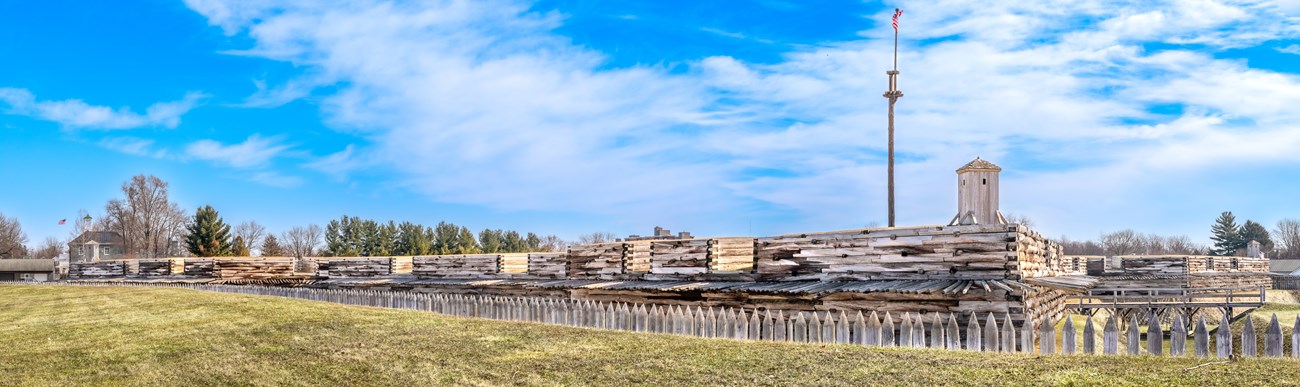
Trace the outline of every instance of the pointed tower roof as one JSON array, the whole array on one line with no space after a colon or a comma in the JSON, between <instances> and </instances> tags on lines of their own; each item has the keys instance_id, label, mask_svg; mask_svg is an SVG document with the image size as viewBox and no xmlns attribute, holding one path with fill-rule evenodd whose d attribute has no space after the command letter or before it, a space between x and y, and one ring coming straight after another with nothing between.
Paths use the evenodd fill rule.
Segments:
<instances>
[{"instance_id":1,"label":"pointed tower roof","mask_svg":"<svg viewBox=\"0 0 1300 387\"><path fill-rule=\"evenodd\" d=\"M959 173L971 171L983 171L1000 172L1002 169L996 165L990 162L977 157L977 158L955 171Z\"/></svg>"}]
</instances>

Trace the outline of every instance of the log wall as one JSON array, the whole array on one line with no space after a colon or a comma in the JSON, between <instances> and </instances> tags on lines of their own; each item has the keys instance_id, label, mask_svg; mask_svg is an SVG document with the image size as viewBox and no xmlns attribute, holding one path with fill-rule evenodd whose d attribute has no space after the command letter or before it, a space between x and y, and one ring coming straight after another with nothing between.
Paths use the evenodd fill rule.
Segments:
<instances>
[{"instance_id":1,"label":"log wall","mask_svg":"<svg viewBox=\"0 0 1300 387\"><path fill-rule=\"evenodd\" d=\"M528 273L529 265L529 253L505 253L500 255L500 273L507 274L517 274L524 275Z\"/></svg>"},{"instance_id":2,"label":"log wall","mask_svg":"<svg viewBox=\"0 0 1300 387\"><path fill-rule=\"evenodd\" d=\"M98 262L78 262L70 263L69 268L69 278L94 278L117 277L122 277L127 274L125 261L100 261Z\"/></svg>"},{"instance_id":3,"label":"log wall","mask_svg":"<svg viewBox=\"0 0 1300 387\"><path fill-rule=\"evenodd\" d=\"M215 259L207 258L185 258L183 264L183 275L191 277L206 278L210 278L215 276L214 268L215 266Z\"/></svg>"},{"instance_id":4,"label":"log wall","mask_svg":"<svg viewBox=\"0 0 1300 387\"><path fill-rule=\"evenodd\" d=\"M893 279L1017 279L1021 274L1018 270L1017 259L1034 265L1025 271L1033 275L1045 275L1052 272L1047 259L1037 258L1043 251L1017 251L1020 245L1017 226L993 225L851 230L827 233L801 234L756 238L755 267L759 280L774 281L820 280L825 281Z\"/></svg>"},{"instance_id":5,"label":"log wall","mask_svg":"<svg viewBox=\"0 0 1300 387\"><path fill-rule=\"evenodd\" d=\"M184 269L182 259L150 259L148 260L137 260L138 267L137 274L143 277L164 277L182 273Z\"/></svg>"},{"instance_id":6,"label":"log wall","mask_svg":"<svg viewBox=\"0 0 1300 387\"><path fill-rule=\"evenodd\" d=\"M326 258L318 260L317 275L325 277L336 278L385 276L393 273L393 259L388 257L350 257L346 258Z\"/></svg>"},{"instance_id":7,"label":"log wall","mask_svg":"<svg viewBox=\"0 0 1300 387\"><path fill-rule=\"evenodd\" d=\"M490 278L498 275L501 271L500 262L501 254L469 254L462 255L417 256L413 258L413 266L412 273L418 278Z\"/></svg>"},{"instance_id":8,"label":"log wall","mask_svg":"<svg viewBox=\"0 0 1300 387\"><path fill-rule=\"evenodd\" d=\"M566 273L568 278L581 279L620 279L625 277L626 256L629 245L624 243L603 243L599 244L579 245L571 246L568 250Z\"/></svg>"},{"instance_id":9,"label":"log wall","mask_svg":"<svg viewBox=\"0 0 1300 387\"><path fill-rule=\"evenodd\" d=\"M566 253L530 253L528 256L528 272L529 276L537 278L543 278L560 279L566 277L567 257Z\"/></svg>"},{"instance_id":10,"label":"log wall","mask_svg":"<svg viewBox=\"0 0 1300 387\"><path fill-rule=\"evenodd\" d=\"M293 258L223 258L214 260L213 272L217 278L241 280L257 280L289 277L294 275Z\"/></svg>"}]
</instances>

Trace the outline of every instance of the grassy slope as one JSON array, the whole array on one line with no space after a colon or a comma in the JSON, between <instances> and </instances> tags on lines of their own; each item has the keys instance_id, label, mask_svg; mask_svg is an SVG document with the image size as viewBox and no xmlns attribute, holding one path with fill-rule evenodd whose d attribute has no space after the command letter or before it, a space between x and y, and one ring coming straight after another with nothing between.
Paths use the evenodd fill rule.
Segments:
<instances>
[{"instance_id":1,"label":"grassy slope","mask_svg":"<svg viewBox=\"0 0 1300 387\"><path fill-rule=\"evenodd\" d=\"M1189 371L1183 369L1199 364L1195 359L994 355L933 350L884 349L849 346L761 343L620 332L447 317L419 312L347 306L288 299L212 293L174 289L0 286L0 371L5 383L42 384L404 384L500 385L505 384L689 385L700 384L864 384L945 385L958 384L1239 385L1300 380L1300 363L1287 360L1258 360L1209 365Z\"/></svg>"}]
</instances>

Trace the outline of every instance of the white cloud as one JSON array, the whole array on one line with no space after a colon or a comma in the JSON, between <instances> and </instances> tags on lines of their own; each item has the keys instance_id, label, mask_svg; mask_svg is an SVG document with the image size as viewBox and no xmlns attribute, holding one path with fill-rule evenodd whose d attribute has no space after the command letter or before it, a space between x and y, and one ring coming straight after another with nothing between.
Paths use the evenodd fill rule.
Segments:
<instances>
[{"instance_id":1,"label":"white cloud","mask_svg":"<svg viewBox=\"0 0 1300 387\"><path fill-rule=\"evenodd\" d=\"M271 159L281 154L290 147L281 144L274 138L263 138L256 134L249 137L242 143L228 145L212 140L202 140L191 143L186 148L187 155L191 157L212 162L216 164L239 168L253 168L267 166Z\"/></svg>"},{"instance_id":2,"label":"white cloud","mask_svg":"<svg viewBox=\"0 0 1300 387\"><path fill-rule=\"evenodd\" d=\"M103 147L123 153L132 155L156 158L165 158L169 156L166 150L158 148L154 140L130 137L109 137L101 140L98 144Z\"/></svg>"},{"instance_id":3,"label":"white cloud","mask_svg":"<svg viewBox=\"0 0 1300 387\"><path fill-rule=\"evenodd\" d=\"M1290 54L1300 55L1300 45L1293 44L1284 47L1280 47L1276 48L1277 51Z\"/></svg>"},{"instance_id":4,"label":"white cloud","mask_svg":"<svg viewBox=\"0 0 1300 387\"><path fill-rule=\"evenodd\" d=\"M0 88L0 100L9 105L6 113L29 116L55 122L70 128L103 129L127 129L145 127L158 127L175 128L180 122L180 117L196 106L198 102L207 96L201 93L195 92L187 93L181 100L156 103L147 107L144 114L136 113L125 107L115 109L111 107L92 105L77 99L54 101L39 101L29 90L12 88Z\"/></svg>"},{"instance_id":5,"label":"white cloud","mask_svg":"<svg viewBox=\"0 0 1300 387\"><path fill-rule=\"evenodd\" d=\"M511 1L348 2L332 7L316 3L191 0L187 3L231 34L246 32L257 44L240 54L291 62L307 70L307 84L338 82L338 92L323 99L329 124L365 137L371 144L347 148L310 165L323 170L378 168L399 172L406 186L439 200L504 208L616 213L650 225L662 219L719 222L762 202L764 211L789 211L798 216L775 231L858 226L883 217L884 69L890 68L892 31L883 12L861 40L806 47L773 64L755 64L722 55L700 60L687 74L671 74L657 67L608 68L601 53L575 46L553 31L564 19L559 15L530 11L530 5ZM1270 163L1295 164L1300 100L1297 75L1250 68L1246 62L1214 58L1213 51L1297 37L1300 33L1278 7L1195 0L1135 4L1109 1L993 2L954 0L909 7L903 22L898 135L900 224L941 223L952 217L953 169L977 155L1005 164L1006 208L1053 220L1074 219L1047 230L1089 235L1110 223L1118 228L1150 218L1182 216L1158 205L1170 184L1193 190L1220 182L1188 180L1197 170Z\"/></svg>"},{"instance_id":6,"label":"white cloud","mask_svg":"<svg viewBox=\"0 0 1300 387\"><path fill-rule=\"evenodd\" d=\"M297 187L303 184L303 179L299 177L282 175L276 172L268 171L261 171L253 174L250 178L250 180L263 185L284 188L290 188Z\"/></svg>"}]
</instances>

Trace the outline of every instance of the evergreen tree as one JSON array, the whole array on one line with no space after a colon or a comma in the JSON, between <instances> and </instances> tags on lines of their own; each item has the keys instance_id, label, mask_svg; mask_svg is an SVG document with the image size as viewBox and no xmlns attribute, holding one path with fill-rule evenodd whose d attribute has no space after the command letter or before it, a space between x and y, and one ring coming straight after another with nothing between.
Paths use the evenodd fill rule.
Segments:
<instances>
[{"instance_id":1,"label":"evergreen tree","mask_svg":"<svg viewBox=\"0 0 1300 387\"><path fill-rule=\"evenodd\" d=\"M474 234L466 227L461 227L456 237L457 239L457 254L474 254L481 253Z\"/></svg>"},{"instance_id":2,"label":"evergreen tree","mask_svg":"<svg viewBox=\"0 0 1300 387\"><path fill-rule=\"evenodd\" d=\"M275 235L271 234L264 238L261 248L261 253L263 257L276 257L285 256L286 254L285 248L281 245Z\"/></svg>"},{"instance_id":3,"label":"evergreen tree","mask_svg":"<svg viewBox=\"0 0 1300 387\"><path fill-rule=\"evenodd\" d=\"M202 257L227 256L231 253L229 238L230 226L224 223L223 219L219 217L219 213L208 204L197 209L194 218L187 228L188 234L186 241L188 251L195 256Z\"/></svg>"},{"instance_id":4,"label":"evergreen tree","mask_svg":"<svg viewBox=\"0 0 1300 387\"><path fill-rule=\"evenodd\" d=\"M1261 251L1267 254L1273 251L1274 245L1269 232L1265 227L1258 223L1248 219L1241 227L1240 232L1240 237L1243 243L1242 246L1246 246L1251 240L1261 243Z\"/></svg>"},{"instance_id":5,"label":"evergreen tree","mask_svg":"<svg viewBox=\"0 0 1300 387\"><path fill-rule=\"evenodd\" d=\"M1212 227L1212 233L1211 240L1215 243L1210 254L1221 256L1230 256L1235 254L1237 249L1245 246L1245 242L1242 241L1239 228L1235 221L1235 216L1230 212L1225 211L1217 218L1215 223Z\"/></svg>"},{"instance_id":6,"label":"evergreen tree","mask_svg":"<svg viewBox=\"0 0 1300 387\"><path fill-rule=\"evenodd\" d=\"M236 236L232 242L232 246L231 255L238 257L247 257L251 255L250 249L248 247L242 236Z\"/></svg>"},{"instance_id":7,"label":"evergreen tree","mask_svg":"<svg viewBox=\"0 0 1300 387\"><path fill-rule=\"evenodd\" d=\"M485 229L479 233L479 242L481 250L485 253L497 253L502 251L502 246L500 234L501 230Z\"/></svg>"},{"instance_id":8,"label":"evergreen tree","mask_svg":"<svg viewBox=\"0 0 1300 387\"><path fill-rule=\"evenodd\" d=\"M404 222L397 226L397 241L395 245L395 250L393 254L403 256L427 255L432 253L433 240L428 229L420 225L409 222Z\"/></svg>"},{"instance_id":9,"label":"evergreen tree","mask_svg":"<svg viewBox=\"0 0 1300 387\"><path fill-rule=\"evenodd\" d=\"M435 242L434 246L435 254L440 255L461 254L460 241L460 229L453 224L445 222L440 222L434 229L434 238Z\"/></svg>"},{"instance_id":10,"label":"evergreen tree","mask_svg":"<svg viewBox=\"0 0 1300 387\"><path fill-rule=\"evenodd\" d=\"M526 251L526 241L522 238L518 232L512 230L505 233L505 239L504 248L506 252L517 253Z\"/></svg>"},{"instance_id":11,"label":"evergreen tree","mask_svg":"<svg viewBox=\"0 0 1300 387\"><path fill-rule=\"evenodd\" d=\"M542 239L536 234L532 232L527 233L526 242L527 248L526 252L535 252L542 251Z\"/></svg>"}]
</instances>

